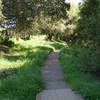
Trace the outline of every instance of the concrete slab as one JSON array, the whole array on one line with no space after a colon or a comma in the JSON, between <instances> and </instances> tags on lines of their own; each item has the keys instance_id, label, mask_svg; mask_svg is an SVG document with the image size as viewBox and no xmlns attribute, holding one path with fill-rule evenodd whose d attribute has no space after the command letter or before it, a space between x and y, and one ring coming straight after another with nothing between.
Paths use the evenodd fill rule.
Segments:
<instances>
[{"instance_id":1,"label":"concrete slab","mask_svg":"<svg viewBox=\"0 0 100 100\"><path fill-rule=\"evenodd\" d=\"M83 100L81 96L77 94L75 94L72 90L68 89L57 89L55 90L45 90L41 93L38 95L36 100Z\"/></svg>"},{"instance_id":2,"label":"concrete slab","mask_svg":"<svg viewBox=\"0 0 100 100\"><path fill-rule=\"evenodd\" d=\"M43 80L44 78L45 89L47 90L45 90L39 94L37 95L36 100L85 100L78 94L77 94L71 90L70 86L67 84L66 83L64 79L64 76L59 63L59 52L54 52L50 54L42 70Z\"/></svg>"}]
</instances>

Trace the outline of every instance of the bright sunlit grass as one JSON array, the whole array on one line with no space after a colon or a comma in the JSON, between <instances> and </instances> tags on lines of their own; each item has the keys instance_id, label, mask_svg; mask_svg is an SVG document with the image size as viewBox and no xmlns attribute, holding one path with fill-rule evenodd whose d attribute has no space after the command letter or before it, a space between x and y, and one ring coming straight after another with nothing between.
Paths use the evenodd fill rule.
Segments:
<instances>
[{"instance_id":1,"label":"bright sunlit grass","mask_svg":"<svg viewBox=\"0 0 100 100\"><path fill-rule=\"evenodd\" d=\"M18 40L20 41L16 41L16 39L13 39L16 44L21 44L23 46L30 47L43 46L50 43L50 42L45 40L46 36L44 35L39 35L41 36L37 35L30 38L32 39L29 40L25 40L27 41L20 39Z\"/></svg>"},{"instance_id":2,"label":"bright sunlit grass","mask_svg":"<svg viewBox=\"0 0 100 100\"><path fill-rule=\"evenodd\" d=\"M18 41L15 40L17 39L12 39L15 43L16 44L12 49L10 53L5 54L1 54L0 57L0 100L35 100L37 93L39 93L43 88L43 84L41 74L41 68L43 65L43 64L51 51L60 49L64 47L65 45L65 43L61 42L60 43L55 41L51 42L49 41L45 41L45 36L35 36L30 40L25 41L21 39Z\"/></svg>"},{"instance_id":3,"label":"bright sunlit grass","mask_svg":"<svg viewBox=\"0 0 100 100\"><path fill-rule=\"evenodd\" d=\"M32 47L33 48L39 46L43 46L51 48L54 50L59 49L65 46L66 44L62 42L52 41L54 42L47 41L45 40L46 36L44 35L40 35L42 36L34 36L29 40L25 40L27 41L20 39L18 40L20 41L16 41L16 40L14 37L13 40L17 46L16 45L13 49L15 50L13 53L7 55L1 56L0 57L0 70L2 70L12 68L18 68L24 64L26 62L27 62L24 58L25 55L26 57L26 52L24 52L30 49L30 51ZM16 52L16 50L19 51L20 52ZM12 58L12 60L9 59Z\"/></svg>"},{"instance_id":4,"label":"bright sunlit grass","mask_svg":"<svg viewBox=\"0 0 100 100\"><path fill-rule=\"evenodd\" d=\"M27 62L27 60L23 59L24 60L18 59L14 60L16 61L11 61L5 58L0 58L0 71L11 68L18 68L22 66L23 64Z\"/></svg>"},{"instance_id":5,"label":"bright sunlit grass","mask_svg":"<svg viewBox=\"0 0 100 100\"><path fill-rule=\"evenodd\" d=\"M52 50L51 48L45 47L35 47L33 48L25 49L23 54L23 51L18 51L17 55L16 52L13 56L13 54L6 55L2 55L2 57L0 59L0 91L0 100L35 100L36 96L36 94L42 90L43 88L43 84L41 74L41 67L48 55ZM3 73L1 72L4 71Z\"/></svg>"}]
</instances>

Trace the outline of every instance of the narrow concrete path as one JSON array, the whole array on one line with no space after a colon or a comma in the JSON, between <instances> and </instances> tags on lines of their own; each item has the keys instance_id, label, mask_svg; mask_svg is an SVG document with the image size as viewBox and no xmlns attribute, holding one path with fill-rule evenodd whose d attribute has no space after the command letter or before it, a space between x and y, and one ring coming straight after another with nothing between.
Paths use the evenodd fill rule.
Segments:
<instances>
[{"instance_id":1,"label":"narrow concrete path","mask_svg":"<svg viewBox=\"0 0 100 100\"><path fill-rule=\"evenodd\" d=\"M36 100L84 100L81 96L72 91L70 87L66 84L64 80L64 76L60 66L59 62L58 58L59 60L59 51L57 51L52 53L51 53L48 58L48 59L45 64L42 70L43 77L45 86L46 89L44 91L37 95L37 96Z\"/></svg>"}]
</instances>

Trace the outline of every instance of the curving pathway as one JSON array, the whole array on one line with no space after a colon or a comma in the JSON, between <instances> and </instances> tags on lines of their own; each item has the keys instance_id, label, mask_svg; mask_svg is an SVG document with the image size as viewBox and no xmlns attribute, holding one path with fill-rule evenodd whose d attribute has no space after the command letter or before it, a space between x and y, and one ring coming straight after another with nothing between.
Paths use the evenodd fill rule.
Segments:
<instances>
[{"instance_id":1,"label":"curving pathway","mask_svg":"<svg viewBox=\"0 0 100 100\"><path fill-rule=\"evenodd\" d=\"M42 70L43 77L45 86L45 90L41 92L41 93L37 95L36 100L84 100L81 96L74 91L72 91L72 89L67 85L69 84L66 84L64 80L64 76L59 63L59 51L54 51L56 52L52 52L49 56Z\"/></svg>"}]
</instances>

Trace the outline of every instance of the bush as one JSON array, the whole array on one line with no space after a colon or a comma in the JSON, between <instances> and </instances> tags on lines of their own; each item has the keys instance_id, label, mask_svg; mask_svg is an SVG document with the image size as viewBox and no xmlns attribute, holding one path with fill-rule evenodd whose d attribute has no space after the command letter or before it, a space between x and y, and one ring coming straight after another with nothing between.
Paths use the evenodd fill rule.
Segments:
<instances>
[{"instance_id":1,"label":"bush","mask_svg":"<svg viewBox=\"0 0 100 100\"><path fill-rule=\"evenodd\" d=\"M77 26L74 32L78 37L79 43L78 45L82 44L82 45L80 48L80 46L78 47L80 52L79 52L78 56L80 59L82 69L86 71L94 73L95 71L95 73L99 71L100 71L100 51L99 53L100 49L100 20L99 22L100 18L100 0L84 0L84 2L80 7L80 18L78 22ZM83 45L83 40L85 45Z\"/></svg>"},{"instance_id":2,"label":"bush","mask_svg":"<svg viewBox=\"0 0 100 100\"><path fill-rule=\"evenodd\" d=\"M6 40L5 38L5 40L1 42L1 44L9 47L13 47L14 46L14 42L10 41L12 40Z\"/></svg>"},{"instance_id":3,"label":"bush","mask_svg":"<svg viewBox=\"0 0 100 100\"><path fill-rule=\"evenodd\" d=\"M93 73L98 71L99 70L100 72L100 51L99 53L100 50L98 49L96 48L98 48L97 45L89 44L85 46L81 46L76 48L77 49L77 53L76 51L77 55L76 53L77 57L79 58L79 61L81 65L79 66L81 66L81 70L82 70Z\"/></svg>"},{"instance_id":4,"label":"bush","mask_svg":"<svg viewBox=\"0 0 100 100\"><path fill-rule=\"evenodd\" d=\"M80 53L82 54L81 59L83 55L84 57L85 61L87 60L88 63L90 63L92 62L89 62L90 60L89 61L86 59L85 60L86 54L86 52L83 54L84 51L86 49L86 48L83 49L84 48L79 48L81 49L74 47L75 48L71 47L67 47L61 51L60 55L60 59L62 67L64 72L65 80L67 83L67 84L69 83L73 90L77 91L80 94L84 97L84 100L100 100L100 80L99 80L89 73L83 72L85 71L80 70L82 63L78 62L80 61L80 58L78 57L80 54ZM81 50L84 50L83 51L83 52L80 52ZM79 55L76 55L77 54ZM82 62L82 59L81 60Z\"/></svg>"},{"instance_id":5,"label":"bush","mask_svg":"<svg viewBox=\"0 0 100 100\"><path fill-rule=\"evenodd\" d=\"M4 45L9 47L13 47L14 45L14 41L13 43L10 39L10 35L9 35L7 30L3 30L1 31L0 32L0 45Z\"/></svg>"}]
</instances>

